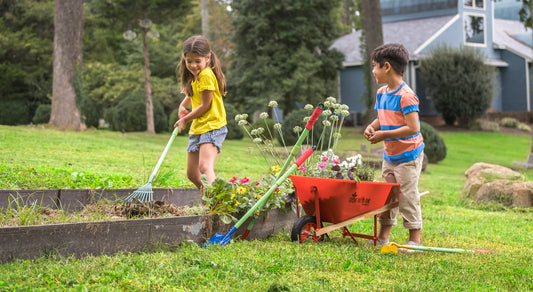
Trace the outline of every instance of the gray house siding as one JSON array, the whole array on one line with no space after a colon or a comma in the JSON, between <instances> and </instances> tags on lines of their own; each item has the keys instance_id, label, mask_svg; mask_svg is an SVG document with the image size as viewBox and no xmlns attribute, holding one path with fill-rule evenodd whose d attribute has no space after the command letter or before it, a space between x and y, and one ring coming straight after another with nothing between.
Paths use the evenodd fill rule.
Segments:
<instances>
[{"instance_id":1,"label":"gray house siding","mask_svg":"<svg viewBox=\"0 0 533 292\"><path fill-rule=\"evenodd\" d=\"M531 110L528 106L527 98L524 98L527 96L526 85L529 81L525 79L527 75L526 68L526 63L524 59L508 51L503 51L501 55L503 60L507 62L510 65L501 69L500 71L502 83L502 98L506 101L502 106L502 111L524 111Z\"/></svg>"},{"instance_id":2,"label":"gray house siding","mask_svg":"<svg viewBox=\"0 0 533 292\"><path fill-rule=\"evenodd\" d=\"M341 87L341 102L349 106L349 112L364 112L366 108L365 104L361 101L361 97L365 90L363 67L359 66L357 67L348 67L344 69L340 77Z\"/></svg>"}]
</instances>

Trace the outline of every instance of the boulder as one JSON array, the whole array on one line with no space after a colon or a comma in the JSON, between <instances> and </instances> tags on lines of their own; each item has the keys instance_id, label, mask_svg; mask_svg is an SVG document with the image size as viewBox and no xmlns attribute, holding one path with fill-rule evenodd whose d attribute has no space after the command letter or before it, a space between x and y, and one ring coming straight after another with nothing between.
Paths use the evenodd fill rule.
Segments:
<instances>
[{"instance_id":1,"label":"boulder","mask_svg":"<svg viewBox=\"0 0 533 292\"><path fill-rule=\"evenodd\" d=\"M505 206L512 207L531 207L533 202L533 182L529 182L519 173L508 168L502 166L484 163L476 163L465 172L466 177L466 181L464 186L464 190L468 197L475 200L480 203L487 203L491 202L500 203Z\"/></svg>"}]
</instances>

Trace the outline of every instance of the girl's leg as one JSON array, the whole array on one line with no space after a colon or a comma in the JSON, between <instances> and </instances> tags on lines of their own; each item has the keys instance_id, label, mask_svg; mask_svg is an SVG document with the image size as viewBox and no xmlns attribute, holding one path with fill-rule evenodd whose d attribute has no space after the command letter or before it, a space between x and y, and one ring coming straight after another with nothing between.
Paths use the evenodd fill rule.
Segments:
<instances>
[{"instance_id":1,"label":"girl's leg","mask_svg":"<svg viewBox=\"0 0 533 292\"><path fill-rule=\"evenodd\" d=\"M218 154L218 148L214 144L210 143L204 143L200 145L199 156L198 166L200 174L204 174L207 175L207 179L209 183L212 183L216 178L215 174L214 169L215 162Z\"/></svg>"},{"instance_id":2,"label":"girl's leg","mask_svg":"<svg viewBox=\"0 0 533 292\"><path fill-rule=\"evenodd\" d=\"M187 176L190 181L193 182L198 189L201 189L202 184L201 181L201 174L198 166L199 164L199 151L195 151L193 152L187 152Z\"/></svg>"}]
</instances>

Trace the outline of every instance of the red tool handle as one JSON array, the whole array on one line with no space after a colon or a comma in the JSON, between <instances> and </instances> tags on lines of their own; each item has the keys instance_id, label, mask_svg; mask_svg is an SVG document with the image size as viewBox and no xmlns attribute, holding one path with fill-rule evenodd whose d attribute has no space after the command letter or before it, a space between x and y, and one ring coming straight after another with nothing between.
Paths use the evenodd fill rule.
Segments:
<instances>
[{"instance_id":1,"label":"red tool handle","mask_svg":"<svg viewBox=\"0 0 533 292\"><path fill-rule=\"evenodd\" d=\"M322 103L319 103L317 107L315 109L313 113L310 118L305 127L306 129L311 130L314 124L318 118L324 107Z\"/></svg>"},{"instance_id":2,"label":"red tool handle","mask_svg":"<svg viewBox=\"0 0 533 292\"><path fill-rule=\"evenodd\" d=\"M180 119L184 117L188 114L190 113L188 112L190 111L186 110L185 111L180 117Z\"/></svg>"},{"instance_id":3,"label":"red tool handle","mask_svg":"<svg viewBox=\"0 0 533 292\"><path fill-rule=\"evenodd\" d=\"M299 166L298 167L312 154L316 148L316 146L312 146L312 147L308 149L296 160L295 164Z\"/></svg>"}]
</instances>

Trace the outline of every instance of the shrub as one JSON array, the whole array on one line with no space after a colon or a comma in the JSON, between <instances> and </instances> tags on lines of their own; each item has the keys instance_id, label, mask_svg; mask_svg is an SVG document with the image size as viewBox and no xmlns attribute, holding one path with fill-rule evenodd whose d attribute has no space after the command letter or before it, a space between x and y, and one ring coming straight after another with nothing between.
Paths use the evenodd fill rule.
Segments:
<instances>
[{"instance_id":1,"label":"shrub","mask_svg":"<svg viewBox=\"0 0 533 292\"><path fill-rule=\"evenodd\" d=\"M30 113L31 111L28 100L21 99L19 100L14 100L0 101L0 124L7 125L12 125L29 124L31 121L31 117Z\"/></svg>"},{"instance_id":2,"label":"shrub","mask_svg":"<svg viewBox=\"0 0 533 292\"><path fill-rule=\"evenodd\" d=\"M32 119L32 122L36 124L44 124L48 123L50 119L51 109L51 105L49 104L40 104L36 110L36 111Z\"/></svg>"},{"instance_id":3,"label":"shrub","mask_svg":"<svg viewBox=\"0 0 533 292\"><path fill-rule=\"evenodd\" d=\"M427 98L433 100L436 110L440 112L448 125L452 125L459 119L468 123L482 116L490 106L490 104L495 94L494 82L495 72L494 68L484 64L485 57L479 49L465 47L457 48L450 47L445 45L436 48L432 51L430 56L421 60L420 64L421 76L425 85Z\"/></svg>"},{"instance_id":4,"label":"shrub","mask_svg":"<svg viewBox=\"0 0 533 292\"><path fill-rule=\"evenodd\" d=\"M438 133L432 126L425 122L420 122L420 131L424 139L425 149L424 147L424 152L428 158L428 163L436 163L442 160L446 157L446 152L447 150L444 141L438 134Z\"/></svg>"},{"instance_id":5,"label":"shrub","mask_svg":"<svg viewBox=\"0 0 533 292\"><path fill-rule=\"evenodd\" d=\"M509 117L504 117L506 118L501 119L499 124L503 127L515 128L517 127L519 122L518 121L517 119Z\"/></svg>"},{"instance_id":6,"label":"shrub","mask_svg":"<svg viewBox=\"0 0 533 292\"><path fill-rule=\"evenodd\" d=\"M244 136L244 134L241 128L238 124L239 123L235 120L235 116L238 115L237 109L231 104L227 103L225 105L227 124L228 132L226 138L228 140L241 140Z\"/></svg>"},{"instance_id":7,"label":"shrub","mask_svg":"<svg viewBox=\"0 0 533 292\"><path fill-rule=\"evenodd\" d=\"M527 124L523 123L518 123L517 128L520 130L528 132L531 132L531 126L530 128Z\"/></svg>"},{"instance_id":8,"label":"shrub","mask_svg":"<svg viewBox=\"0 0 533 292\"><path fill-rule=\"evenodd\" d=\"M294 145L297 141L300 133L304 129L307 122L306 118L310 116L312 112L305 109L299 109L288 114L285 118L281 129L285 145L290 146ZM324 115L320 115L313 128L310 132L304 144L316 145L318 150L323 150L328 147L328 143L323 140L330 138L331 127L324 128L323 121L325 120ZM280 135L276 134L279 143L283 145ZM299 131L295 131L295 127L301 130ZM323 141L320 141L320 137L322 137Z\"/></svg>"},{"instance_id":9,"label":"shrub","mask_svg":"<svg viewBox=\"0 0 533 292\"><path fill-rule=\"evenodd\" d=\"M254 129L263 128L264 130L261 135L262 139L273 140L275 136L274 131L274 125L275 123L273 119L267 118L266 119L260 118L250 125L250 131Z\"/></svg>"},{"instance_id":10,"label":"shrub","mask_svg":"<svg viewBox=\"0 0 533 292\"><path fill-rule=\"evenodd\" d=\"M147 126L146 121L146 108L145 93L131 93L116 106L112 109L112 117L108 122L112 130L120 131L123 130L130 132L131 131L146 131ZM156 132L162 132L167 130L168 123L168 119L161 104L158 100L153 99L154 125ZM109 118L110 113L108 109L106 113Z\"/></svg>"}]
</instances>

